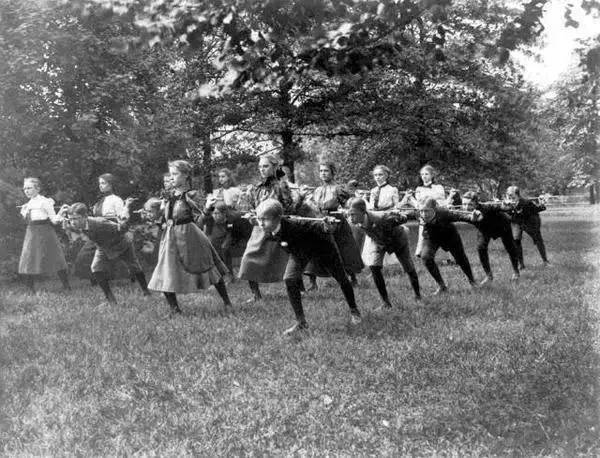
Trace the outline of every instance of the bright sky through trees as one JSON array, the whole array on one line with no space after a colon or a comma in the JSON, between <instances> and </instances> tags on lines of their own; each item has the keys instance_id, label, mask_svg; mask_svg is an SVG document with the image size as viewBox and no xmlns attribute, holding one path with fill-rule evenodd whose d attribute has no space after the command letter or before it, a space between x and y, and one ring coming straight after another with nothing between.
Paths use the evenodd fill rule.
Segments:
<instances>
[{"instance_id":1,"label":"bright sky through trees","mask_svg":"<svg viewBox=\"0 0 600 458\"><path fill-rule=\"evenodd\" d=\"M539 55L539 60L531 56L527 56L522 53L515 53L518 60L523 64L525 77L543 88L552 84L563 74L578 63L575 51L578 46L577 40L590 38L600 34L600 18L587 14L577 5L573 5L572 18L579 23L579 27L566 27L564 16L567 2L563 0L553 0L547 7L542 21L545 27L541 40Z\"/></svg>"}]
</instances>

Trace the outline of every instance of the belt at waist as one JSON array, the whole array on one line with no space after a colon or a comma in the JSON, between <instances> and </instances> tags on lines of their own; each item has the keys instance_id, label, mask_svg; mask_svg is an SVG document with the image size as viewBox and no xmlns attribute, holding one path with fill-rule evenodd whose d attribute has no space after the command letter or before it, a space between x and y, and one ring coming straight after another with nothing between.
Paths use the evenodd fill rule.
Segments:
<instances>
[{"instance_id":1,"label":"belt at waist","mask_svg":"<svg viewBox=\"0 0 600 458\"><path fill-rule=\"evenodd\" d=\"M46 219L42 220L32 220L28 222L28 225L42 225L51 224L50 220L49 219Z\"/></svg>"},{"instance_id":2,"label":"belt at waist","mask_svg":"<svg viewBox=\"0 0 600 458\"><path fill-rule=\"evenodd\" d=\"M174 220L170 220L172 225L182 225L192 223L194 222L193 218L183 218L185 219Z\"/></svg>"}]
</instances>

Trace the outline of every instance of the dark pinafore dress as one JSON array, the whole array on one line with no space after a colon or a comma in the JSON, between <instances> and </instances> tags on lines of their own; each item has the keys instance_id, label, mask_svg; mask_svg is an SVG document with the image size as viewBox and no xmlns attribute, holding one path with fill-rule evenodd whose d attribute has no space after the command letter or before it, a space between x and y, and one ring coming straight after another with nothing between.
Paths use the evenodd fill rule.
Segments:
<instances>
[{"instance_id":1,"label":"dark pinafore dress","mask_svg":"<svg viewBox=\"0 0 600 458\"><path fill-rule=\"evenodd\" d=\"M340 217L333 235L344 265L345 270L349 273L360 273L364 265L361 256L361 252L358 246L350 226L345 217ZM313 195L312 200L322 216L326 216L342 207L346 203L350 196L340 185L334 183L315 188ZM329 276L328 272L312 260L308 265L305 271L306 274L321 276Z\"/></svg>"},{"instance_id":2,"label":"dark pinafore dress","mask_svg":"<svg viewBox=\"0 0 600 458\"><path fill-rule=\"evenodd\" d=\"M148 286L151 290L163 292L180 293L189 293L196 292L200 289L205 289L220 281L223 275L227 274L228 270L207 237L195 222L201 215L201 205L196 201L197 191L186 191L177 196L172 196L167 200L164 211L164 217L166 222L160 243L157 263Z\"/></svg>"},{"instance_id":3,"label":"dark pinafore dress","mask_svg":"<svg viewBox=\"0 0 600 458\"><path fill-rule=\"evenodd\" d=\"M262 283L282 282L288 259L288 254L279 243L266 235L262 228L256 225L253 229L242 258L238 275L240 279ZM284 212L289 213L293 205L290 188L287 183L274 177L270 177L250 191L249 205L254 209L263 201L270 198L278 200L283 206Z\"/></svg>"}]
</instances>

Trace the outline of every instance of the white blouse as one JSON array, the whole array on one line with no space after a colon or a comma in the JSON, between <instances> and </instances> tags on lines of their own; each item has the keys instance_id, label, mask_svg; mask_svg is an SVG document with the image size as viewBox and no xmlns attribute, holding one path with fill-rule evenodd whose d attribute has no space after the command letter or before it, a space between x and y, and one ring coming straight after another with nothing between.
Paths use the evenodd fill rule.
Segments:
<instances>
[{"instance_id":1,"label":"white blouse","mask_svg":"<svg viewBox=\"0 0 600 458\"><path fill-rule=\"evenodd\" d=\"M59 222L61 218L57 216L54 207L55 203L53 199L44 197L44 196L38 194L38 195L30 199L26 204L21 207L21 213L22 217L31 221L39 221L48 219L52 222L55 223Z\"/></svg>"},{"instance_id":2,"label":"white blouse","mask_svg":"<svg viewBox=\"0 0 600 458\"><path fill-rule=\"evenodd\" d=\"M125 207L124 202L119 196L113 194L105 196L101 207L101 213L102 217L113 218L121 216Z\"/></svg>"},{"instance_id":3,"label":"white blouse","mask_svg":"<svg viewBox=\"0 0 600 458\"><path fill-rule=\"evenodd\" d=\"M366 206L370 209L375 209L375 196L379 191L379 196L377 200L377 209L381 210L385 210L393 208L399 203L399 192L397 188L386 183L385 185L371 189L370 194L369 200Z\"/></svg>"},{"instance_id":4,"label":"white blouse","mask_svg":"<svg viewBox=\"0 0 600 458\"><path fill-rule=\"evenodd\" d=\"M241 194L241 190L237 187L233 187L226 188L219 188L215 189L213 193L208 196L209 200L212 197L218 200L222 200L228 206L235 209L238 205Z\"/></svg>"},{"instance_id":5,"label":"white blouse","mask_svg":"<svg viewBox=\"0 0 600 458\"><path fill-rule=\"evenodd\" d=\"M444 188L442 185L437 184L433 184L429 186L418 186L415 190L415 197L417 201L430 197L436 200L439 205L444 207L447 206L446 198Z\"/></svg>"},{"instance_id":6,"label":"white blouse","mask_svg":"<svg viewBox=\"0 0 600 458\"><path fill-rule=\"evenodd\" d=\"M406 194L400 203L400 207L408 204L416 208L418 207L418 203L423 199L431 197L437 201L438 205L446 208L447 204L444 188L442 185L436 184L432 184L429 186L418 186L415 190L415 192L413 196Z\"/></svg>"}]
</instances>

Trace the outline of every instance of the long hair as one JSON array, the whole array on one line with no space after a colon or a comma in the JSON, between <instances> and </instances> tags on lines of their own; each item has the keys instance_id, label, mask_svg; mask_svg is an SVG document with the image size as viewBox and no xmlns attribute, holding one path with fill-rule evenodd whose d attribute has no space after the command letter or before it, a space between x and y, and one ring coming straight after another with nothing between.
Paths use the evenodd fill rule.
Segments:
<instances>
[{"instance_id":1,"label":"long hair","mask_svg":"<svg viewBox=\"0 0 600 458\"><path fill-rule=\"evenodd\" d=\"M433 183L437 182L435 180L437 173L436 169L432 166L429 164L427 164L420 168L419 173L419 182L420 182L422 186L424 183L420 175L423 171L425 171L429 172L432 178L432 183Z\"/></svg>"},{"instance_id":2,"label":"long hair","mask_svg":"<svg viewBox=\"0 0 600 458\"><path fill-rule=\"evenodd\" d=\"M386 178L386 183L389 183L390 178L391 174L391 169L388 167L384 165L379 164L374 167L372 171L372 175L376 170L380 170L382 171L387 175Z\"/></svg>"},{"instance_id":3,"label":"long hair","mask_svg":"<svg viewBox=\"0 0 600 458\"><path fill-rule=\"evenodd\" d=\"M174 160L168 162L168 166L176 169L182 174L186 176L187 184L191 187L192 183L193 165L189 161L183 160Z\"/></svg>"},{"instance_id":4,"label":"long hair","mask_svg":"<svg viewBox=\"0 0 600 458\"><path fill-rule=\"evenodd\" d=\"M262 156L261 155L260 159L267 159L270 164L274 167L274 174L275 178L279 179L285 176L285 172L282 170L280 162L278 158L272 154L267 154Z\"/></svg>"},{"instance_id":5,"label":"long hair","mask_svg":"<svg viewBox=\"0 0 600 458\"><path fill-rule=\"evenodd\" d=\"M115 176L113 174L109 173L103 173L105 174L101 174L98 178L99 180L101 179L109 184L111 188L111 192L115 193L115 187L117 180Z\"/></svg>"},{"instance_id":6,"label":"long hair","mask_svg":"<svg viewBox=\"0 0 600 458\"><path fill-rule=\"evenodd\" d=\"M230 169L226 168L221 168L217 173L218 175L223 174L224 174L227 176L228 180L228 186L235 186L235 182L232 175L232 171Z\"/></svg>"},{"instance_id":7,"label":"long hair","mask_svg":"<svg viewBox=\"0 0 600 458\"><path fill-rule=\"evenodd\" d=\"M320 167L325 167L329 168L330 172L331 172L332 178L335 178L337 171L335 164L331 161L322 161L317 165Z\"/></svg>"}]
</instances>

